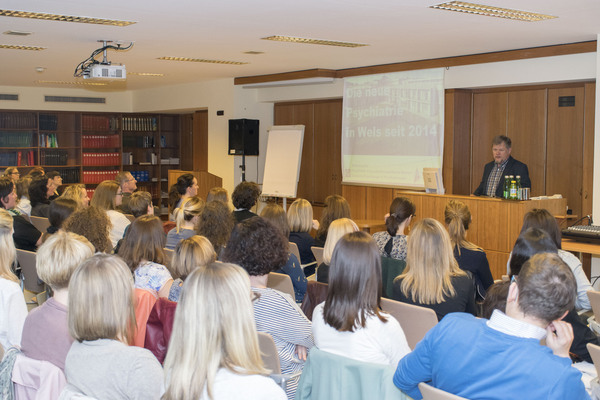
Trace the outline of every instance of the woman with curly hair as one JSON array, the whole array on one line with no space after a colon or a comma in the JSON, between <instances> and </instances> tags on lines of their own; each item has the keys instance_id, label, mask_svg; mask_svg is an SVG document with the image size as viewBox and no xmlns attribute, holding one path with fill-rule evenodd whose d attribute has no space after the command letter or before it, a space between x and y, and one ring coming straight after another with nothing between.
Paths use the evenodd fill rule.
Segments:
<instances>
[{"instance_id":1,"label":"woman with curly hair","mask_svg":"<svg viewBox=\"0 0 600 400\"><path fill-rule=\"evenodd\" d=\"M125 231L130 224L129 219L123 214L116 209L121 204L123 195L121 188L116 181L107 180L100 183L97 187L91 200L90 204L103 210L107 213L112 225L110 232L110 240L114 249L117 245L118 241L123 238Z\"/></svg>"},{"instance_id":2,"label":"woman with curly hair","mask_svg":"<svg viewBox=\"0 0 600 400\"><path fill-rule=\"evenodd\" d=\"M199 216L196 234L207 237L213 246L216 253L220 255L227 243L234 225L234 220L228 206L219 201L214 201L206 204Z\"/></svg>"},{"instance_id":3,"label":"woman with curly hair","mask_svg":"<svg viewBox=\"0 0 600 400\"><path fill-rule=\"evenodd\" d=\"M373 237L379 249L380 255L400 260L405 260L407 256L407 237L404 232L409 226L415 213L415 206L413 202L407 198L403 197L397 197L391 202L389 213L385 220L386 227L386 231L373 233Z\"/></svg>"},{"instance_id":4,"label":"woman with curly hair","mask_svg":"<svg viewBox=\"0 0 600 400\"><path fill-rule=\"evenodd\" d=\"M183 200L197 195L198 187L198 181L192 174L187 173L178 177L177 182L170 187L168 195L168 199L169 221L175 221L174 210L179 207Z\"/></svg>"},{"instance_id":5,"label":"woman with curly hair","mask_svg":"<svg viewBox=\"0 0 600 400\"><path fill-rule=\"evenodd\" d=\"M246 219L251 218L258 215L249 210L254 207L261 193L261 189L257 183L245 181L236 186L232 194L232 202L235 209L233 213L236 222L240 222Z\"/></svg>"},{"instance_id":6,"label":"woman with curly hair","mask_svg":"<svg viewBox=\"0 0 600 400\"><path fill-rule=\"evenodd\" d=\"M329 227L332 222L338 219L343 218L351 219L350 206L344 197L339 195L331 195L325 198L325 207L322 214L319 227L315 239L315 246L324 247L327 237Z\"/></svg>"},{"instance_id":7,"label":"woman with curly hair","mask_svg":"<svg viewBox=\"0 0 600 400\"><path fill-rule=\"evenodd\" d=\"M234 228L229 241L222 255L223 261L233 263L241 266L248 272L253 293L259 296L254 303L254 313L258 331L270 334L273 338L278 350L282 373L287 374L302 371L306 358L307 350L314 345L310 322L291 297L273 289L267 288L268 274L286 262L288 255L288 243L274 225L260 217L253 217L237 224ZM299 379L289 380L286 390L289 399L293 399Z\"/></svg>"},{"instance_id":8,"label":"woman with curly hair","mask_svg":"<svg viewBox=\"0 0 600 400\"><path fill-rule=\"evenodd\" d=\"M95 252L110 253L112 250L112 244L109 238L109 234L111 226L110 220L105 212L97 207L93 206L81 208L73 212L67 220L63 223L62 228L67 231L75 233L83 236L89 240L95 248Z\"/></svg>"},{"instance_id":9,"label":"woman with curly hair","mask_svg":"<svg viewBox=\"0 0 600 400\"><path fill-rule=\"evenodd\" d=\"M161 220L157 217L152 215L143 215L134 220L120 248L118 253L125 261L134 275L136 288L143 289L151 292L157 297L161 297L168 298L170 289L173 282L171 274L164 264L166 260L164 252L165 238Z\"/></svg>"},{"instance_id":10,"label":"woman with curly hair","mask_svg":"<svg viewBox=\"0 0 600 400\"><path fill-rule=\"evenodd\" d=\"M90 198L89 199L85 185L81 184L74 184L66 187L63 192L60 198L64 198L73 200L77 202L78 208L86 207L89 206Z\"/></svg>"}]
</instances>

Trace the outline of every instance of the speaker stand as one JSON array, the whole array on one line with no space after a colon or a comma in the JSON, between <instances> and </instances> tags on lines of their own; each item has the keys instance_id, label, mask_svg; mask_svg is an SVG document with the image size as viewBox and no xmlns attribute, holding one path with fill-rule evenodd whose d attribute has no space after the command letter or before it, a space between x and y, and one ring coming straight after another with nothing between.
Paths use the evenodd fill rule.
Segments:
<instances>
[{"instance_id":1,"label":"speaker stand","mask_svg":"<svg viewBox=\"0 0 600 400\"><path fill-rule=\"evenodd\" d=\"M246 171L245 156L245 152L243 152L242 155L242 164L238 167L241 169L242 173L242 182L245 182L246 180Z\"/></svg>"}]
</instances>

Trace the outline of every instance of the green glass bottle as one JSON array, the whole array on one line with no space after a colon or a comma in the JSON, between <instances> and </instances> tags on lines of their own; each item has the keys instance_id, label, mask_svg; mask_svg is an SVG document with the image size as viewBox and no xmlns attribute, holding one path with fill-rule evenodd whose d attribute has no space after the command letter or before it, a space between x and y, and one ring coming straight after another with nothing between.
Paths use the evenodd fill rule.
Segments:
<instances>
[{"instance_id":1,"label":"green glass bottle","mask_svg":"<svg viewBox=\"0 0 600 400\"><path fill-rule=\"evenodd\" d=\"M511 180L509 192L510 192L509 197L509 199L514 200L518 200L517 191L517 185L515 179Z\"/></svg>"},{"instance_id":2,"label":"green glass bottle","mask_svg":"<svg viewBox=\"0 0 600 400\"><path fill-rule=\"evenodd\" d=\"M510 180L508 175L505 175L504 178L503 197L504 199L508 199L509 197L509 192Z\"/></svg>"}]
</instances>

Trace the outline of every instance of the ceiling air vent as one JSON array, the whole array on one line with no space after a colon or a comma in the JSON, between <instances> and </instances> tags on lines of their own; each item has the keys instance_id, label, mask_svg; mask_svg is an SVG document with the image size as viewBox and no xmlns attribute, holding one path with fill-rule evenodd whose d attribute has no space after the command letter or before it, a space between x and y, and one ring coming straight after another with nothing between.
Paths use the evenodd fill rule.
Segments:
<instances>
[{"instance_id":1,"label":"ceiling air vent","mask_svg":"<svg viewBox=\"0 0 600 400\"><path fill-rule=\"evenodd\" d=\"M0 94L0 100L4 100L17 101L19 100L19 98L18 94Z\"/></svg>"},{"instance_id":2,"label":"ceiling air vent","mask_svg":"<svg viewBox=\"0 0 600 400\"><path fill-rule=\"evenodd\" d=\"M106 103L106 98L84 97L62 96L45 96L45 102L52 102L75 103L89 103L102 104Z\"/></svg>"}]
</instances>

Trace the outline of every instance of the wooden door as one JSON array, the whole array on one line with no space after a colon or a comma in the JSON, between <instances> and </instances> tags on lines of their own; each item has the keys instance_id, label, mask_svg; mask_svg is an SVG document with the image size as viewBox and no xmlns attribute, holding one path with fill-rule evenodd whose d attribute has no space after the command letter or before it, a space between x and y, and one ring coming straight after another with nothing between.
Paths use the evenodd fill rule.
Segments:
<instances>
[{"instance_id":1,"label":"wooden door","mask_svg":"<svg viewBox=\"0 0 600 400\"><path fill-rule=\"evenodd\" d=\"M317 203L323 203L326 197L333 194L341 194L341 141L342 99L316 102L314 106L314 119L315 123L314 138L314 201Z\"/></svg>"}]
</instances>

